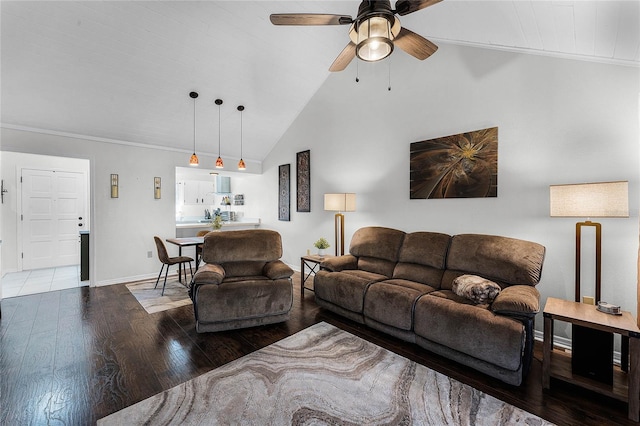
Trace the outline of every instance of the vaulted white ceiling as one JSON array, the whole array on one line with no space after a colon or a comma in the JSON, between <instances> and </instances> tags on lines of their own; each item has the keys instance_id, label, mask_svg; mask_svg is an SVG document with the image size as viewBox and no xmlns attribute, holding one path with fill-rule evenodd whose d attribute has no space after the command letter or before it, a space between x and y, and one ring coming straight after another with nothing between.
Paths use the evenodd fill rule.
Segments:
<instances>
[{"instance_id":1,"label":"vaulted white ceiling","mask_svg":"<svg viewBox=\"0 0 640 426\"><path fill-rule=\"evenodd\" d=\"M190 153L193 149L193 101L188 94L192 91L200 92L196 104L196 148L199 153L218 153L218 107L213 103L216 98L224 99L221 108L221 148L223 157L239 158L240 114L235 107L244 104L243 123L244 158L261 162L329 75L329 66L348 41L347 26L309 27L275 27L269 22L270 13L331 13L355 16L360 1L152 1L146 2L124 1L103 2L85 1L1 1L1 122L4 127L35 129L166 148ZM440 3L401 18L402 25L440 45L452 43L640 67L640 1L543 1L521 0L511 1L445 0ZM355 61L343 72L351 72ZM392 55L406 55L398 49Z\"/></svg>"}]
</instances>

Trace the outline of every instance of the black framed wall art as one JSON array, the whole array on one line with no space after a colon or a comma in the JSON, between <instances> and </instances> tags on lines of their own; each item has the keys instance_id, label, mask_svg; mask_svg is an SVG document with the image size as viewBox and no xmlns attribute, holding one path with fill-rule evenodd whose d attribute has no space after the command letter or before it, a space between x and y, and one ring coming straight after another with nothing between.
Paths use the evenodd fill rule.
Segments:
<instances>
[{"instance_id":1,"label":"black framed wall art","mask_svg":"<svg viewBox=\"0 0 640 426\"><path fill-rule=\"evenodd\" d=\"M310 150L305 151L299 152L298 151L296 161L297 195L297 212L310 212Z\"/></svg>"},{"instance_id":2,"label":"black framed wall art","mask_svg":"<svg viewBox=\"0 0 640 426\"><path fill-rule=\"evenodd\" d=\"M290 221L290 164L279 165L278 202L278 219L282 221Z\"/></svg>"}]
</instances>

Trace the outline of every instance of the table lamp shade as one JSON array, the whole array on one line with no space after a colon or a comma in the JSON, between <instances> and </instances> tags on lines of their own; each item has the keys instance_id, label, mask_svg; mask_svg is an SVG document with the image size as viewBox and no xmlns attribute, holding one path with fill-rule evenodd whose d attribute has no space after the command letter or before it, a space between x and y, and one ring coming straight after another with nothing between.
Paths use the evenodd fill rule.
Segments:
<instances>
[{"instance_id":1,"label":"table lamp shade","mask_svg":"<svg viewBox=\"0 0 640 426\"><path fill-rule=\"evenodd\" d=\"M356 210L356 193L329 193L324 195L324 211L352 212Z\"/></svg>"},{"instance_id":2,"label":"table lamp shade","mask_svg":"<svg viewBox=\"0 0 640 426\"><path fill-rule=\"evenodd\" d=\"M628 181L557 185L550 185L550 217L629 217L628 198Z\"/></svg>"}]
</instances>

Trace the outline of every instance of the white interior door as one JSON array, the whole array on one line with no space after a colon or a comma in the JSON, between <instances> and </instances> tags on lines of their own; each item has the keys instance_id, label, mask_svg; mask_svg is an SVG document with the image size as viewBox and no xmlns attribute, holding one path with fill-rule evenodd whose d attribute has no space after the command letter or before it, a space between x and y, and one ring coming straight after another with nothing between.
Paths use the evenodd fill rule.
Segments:
<instances>
[{"instance_id":1,"label":"white interior door","mask_svg":"<svg viewBox=\"0 0 640 426\"><path fill-rule=\"evenodd\" d=\"M23 239L22 266L24 270L72 265L79 264L79 231L85 229L86 221L85 203L86 179L84 172L74 172L28 169L22 169L21 179L22 183L22 233Z\"/></svg>"}]
</instances>

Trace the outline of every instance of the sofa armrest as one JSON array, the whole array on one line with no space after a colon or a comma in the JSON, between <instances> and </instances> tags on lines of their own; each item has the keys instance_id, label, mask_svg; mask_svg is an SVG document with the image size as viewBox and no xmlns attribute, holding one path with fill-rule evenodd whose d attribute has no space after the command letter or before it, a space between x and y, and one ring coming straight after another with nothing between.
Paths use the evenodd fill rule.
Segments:
<instances>
[{"instance_id":1,"label":"sofa armrest","mask_svg":"<svg viewBox=\"0 0 640 426\"><path fill-rule=\"evenodd\" d=\"M327 270L333 272L338 272L344 270L350 270L357 269L357 258L352 255L345 255L336 257L326 258L320 265L321 269Z\"/></svg>"},{"instance_id":2,"label":"sofa armrest","mask_svg":"<svg viewBox=\"0 0 640 426\"><path fill-rule=\"evenodd\" d=\"M224 280L225 276L225 270L221 265L217 264L204 264L199 267L193 278L192 283L196 285L207 284L220 284Z\"/></svg>"},{"instance_id":3,"label":"sofa armrest","mask_svg":"<svg viewBox=\"0 0 640 426\"><path fill-rule=\"evenodd\" d=\"M540 293L534 286L524 285L515 285L503 288L491 305L491 310L497 314L519 317L533 317L540 311Z\"/></svg>"},{"instance_id":4,"label":"sofa armrest","mask_svg":"<svg viewBox=\"0 0 640 426\"><path fill-rule=\"evenodd\" d=\"M292 276L294 272L290 267L280 260L275 261L267 262L264 267L263 271L264 275L273 280L280 279L288 278Z\"/></svg>"}]
</instances>

